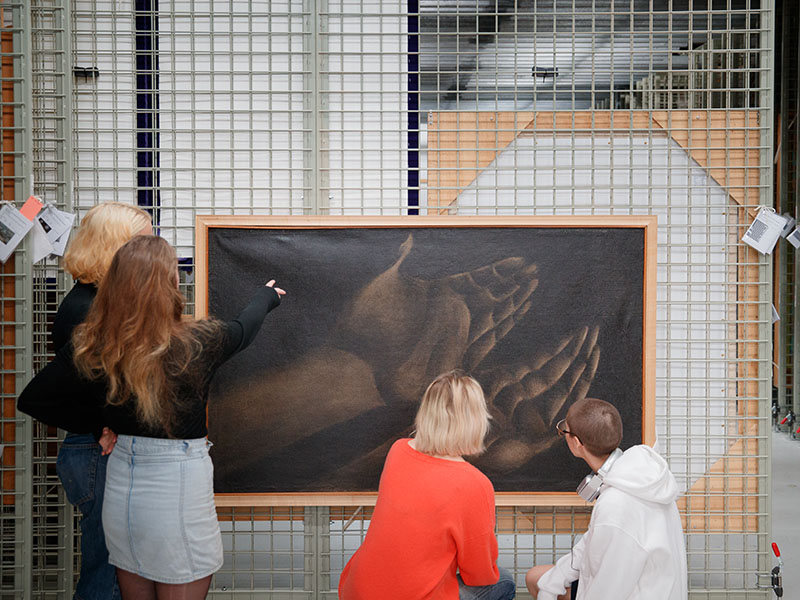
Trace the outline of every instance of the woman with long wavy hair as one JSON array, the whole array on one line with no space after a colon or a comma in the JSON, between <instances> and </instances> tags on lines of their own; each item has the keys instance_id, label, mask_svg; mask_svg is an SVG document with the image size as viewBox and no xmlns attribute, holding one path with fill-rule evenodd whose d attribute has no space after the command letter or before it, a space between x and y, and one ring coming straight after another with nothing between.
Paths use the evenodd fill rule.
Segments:
<instances>
[{"instance_id":1,"label":"woman with long wavy hair","mask_svg":"<svg viewBox=\"0 0 800 600\"><path fill-rule=\"evenodd\" d=\"M116 254L84 323L74 330L72 357L61 354L36 376L21 395L40 398L56 388L71 389L76 379L94 382L97 405L102 405L102 422L119 435L108 464L103 518L110 563L115 565L124 600L174 599L199 600L206 596L212 574L221 567L223 560L221 538L213 497L213 467L207 450L206 407L210 382L219 365L252 342L268 312L278 305L284 292L271 281L259 289L245 309L233 321L195 320L183 316L185 299L178 289L177 256L169 243L155 236L138 236L122 246Z\"/></svg>"}]
</instances>

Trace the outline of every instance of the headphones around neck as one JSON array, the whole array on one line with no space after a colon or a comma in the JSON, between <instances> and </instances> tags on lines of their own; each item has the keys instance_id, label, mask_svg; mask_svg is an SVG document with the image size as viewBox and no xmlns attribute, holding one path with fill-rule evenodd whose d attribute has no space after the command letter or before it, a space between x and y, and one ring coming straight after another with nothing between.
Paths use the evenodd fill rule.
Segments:
<instances>
[{"instance_id":1,"label":"headphones around neck","mask_svg":"<svg viewBox=\"0 0 800 600\"><path fill-rule=\"evenodd\" d=\"M593 472L586 476L578 486L576 491L581 498L588 502L594 502L599 496L604 483L604 478L618 458L622 456L623 452L617 447L609 456L597 472Z\"/></svg>"}]
</instances>

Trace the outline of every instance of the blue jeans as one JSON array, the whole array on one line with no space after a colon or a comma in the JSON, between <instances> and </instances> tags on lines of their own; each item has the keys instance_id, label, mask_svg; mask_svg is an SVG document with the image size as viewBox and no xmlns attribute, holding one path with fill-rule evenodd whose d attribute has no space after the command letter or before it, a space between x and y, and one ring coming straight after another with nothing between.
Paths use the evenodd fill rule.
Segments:
<instances>
[{"instance_id":1,"label":"blue jeans","mask_svg":"<svg viewBox=\"0 0 800 600\"><path fill-rule=\"evenodd\" d=\"M459 596L460 600L512 600L515 596L516 590L516 586L513 575L507 570L498 566L499 574L499 579L496 584L484 586L469 586L464 583L460 576L458 576L459 586Z\"/></svg>"},{"instance_id":2,"label":"blue jeans","mask_svg":"<svg viewBox=\"0 0 800 600\"><path fill-rule=\"evenodd\" d=\"M108 557L101 517L106 475L107 456L101 456L101 448L92 434L75 434L69 433L62 444L58 454L56 465L57 472L69 502L79 509L82 515L80 523L81 535L81 566L79 579L73 598L77 600L117 600L121 598L116 578L116 569L108 563Z\"/></svg>"}]
</instances>

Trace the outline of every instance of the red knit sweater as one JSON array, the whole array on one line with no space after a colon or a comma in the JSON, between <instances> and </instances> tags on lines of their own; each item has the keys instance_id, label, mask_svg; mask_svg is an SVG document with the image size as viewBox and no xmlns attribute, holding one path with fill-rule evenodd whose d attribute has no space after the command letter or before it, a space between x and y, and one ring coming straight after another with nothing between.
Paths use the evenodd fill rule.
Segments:
<instances>
[{"instance_id":1,"label":"red knit sweater","mask_svg":"<svg viewBox=\"0 0 800 600\"><path fill-rule=\"evenodd\" d=\"M401 439L393 445L387 457L381 477L377 502L364 542L345 567L339 583L339 597L343 600L390 600L459 599L457 570L467 585L479 586L497 583L499 576L497 565L498 548L494 531L495 519L493 487L489 479L469 463L431 457L410 447L407 439Z\"/></svg>"}]
</instances>

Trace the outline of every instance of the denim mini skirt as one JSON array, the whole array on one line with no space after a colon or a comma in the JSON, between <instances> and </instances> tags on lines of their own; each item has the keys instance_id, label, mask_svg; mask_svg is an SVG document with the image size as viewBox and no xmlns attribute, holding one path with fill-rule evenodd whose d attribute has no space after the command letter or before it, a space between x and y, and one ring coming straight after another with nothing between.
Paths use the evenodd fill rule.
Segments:
<instances>
[{"instance_id":1,"label":"denim mini skirt","mask_svg":"<svg viewBox=\"0 0 800 600\"><path fill-rule=\"evenodd\" d=\"M211 575L223 565L223 551L213 492L213 466L208 451L209 443L206 439L176 440L120 435L108 462L102 518L109 554L109 562L117 567L153 581L172 584L188 583Z\"/></svg>"}]
</instances>

